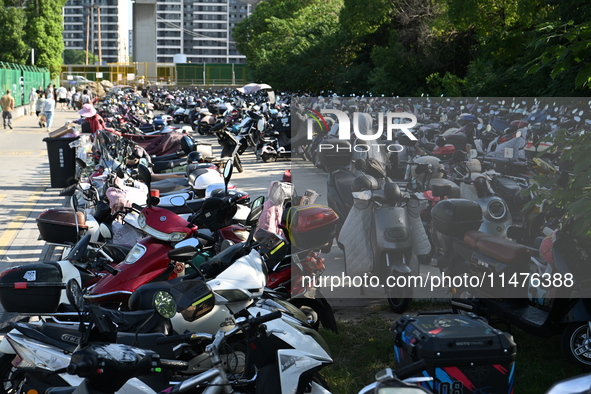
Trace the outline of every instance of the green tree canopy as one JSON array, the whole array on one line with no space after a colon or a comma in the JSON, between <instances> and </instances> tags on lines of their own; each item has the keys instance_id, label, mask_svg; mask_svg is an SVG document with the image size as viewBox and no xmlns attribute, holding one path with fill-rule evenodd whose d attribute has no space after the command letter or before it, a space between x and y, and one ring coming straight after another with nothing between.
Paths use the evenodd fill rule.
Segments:
<instances>
[{"instance_id":1,"label":"green tree canopy","mask_svg":"<svg viewBox=\"0 0 591 394\"><path fill-rule=\"evenodd\" d=\"M62 10L67 0L36 0L34 1L28 1L26 5L27 22L26 37L30 47L35 49L36 55L36 66L48 68L53 78L60 74L62 62L62 54L64 50L64 44L62 35L63 29L63 23Z\"/></svg>"},{"instance_id":2,"label":"green tree canopy","mask_svg":"<svg viewBox=\"0 0 591 394\"><path fill-rule=\"evenodd\" d=\"M4 26L0 39L0 60L24 65L29 55L29 47L25 42L25 27L27 23L25 12L22 8L14 7L11 1L0 0L0 25Z\"/></svg>"}]
</instances>

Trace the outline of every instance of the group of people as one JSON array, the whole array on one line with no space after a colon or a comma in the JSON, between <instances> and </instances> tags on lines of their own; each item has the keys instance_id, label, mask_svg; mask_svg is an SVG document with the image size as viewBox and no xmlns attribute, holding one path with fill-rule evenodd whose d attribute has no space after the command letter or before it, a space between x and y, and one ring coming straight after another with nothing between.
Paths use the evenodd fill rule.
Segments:
<instances>
[{"instance_id":1,"label":"group of people","mask_svg":"<svg viewBox=\"0 0 591 394\"><path fill-rule=\"evenodd\" d=\"M52 83L44 90L40 87L36 90L32 87L29 96L29 111L31 115L35 114L39 119L39 127L46 127L50 132L53 122L54 114L57 104L61 107L62 111L73 109L81 109L86 104L92 103L92 95L89 86L81 92L77 92L75 87L68 89L63 86L55 89Z\"/></svg>"}]
</instances>

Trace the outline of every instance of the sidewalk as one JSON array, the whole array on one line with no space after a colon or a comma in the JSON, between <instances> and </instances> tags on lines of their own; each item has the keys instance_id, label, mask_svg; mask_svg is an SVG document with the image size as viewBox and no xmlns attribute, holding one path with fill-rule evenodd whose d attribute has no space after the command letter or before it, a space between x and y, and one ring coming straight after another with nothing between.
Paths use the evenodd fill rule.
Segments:
<instances>
[{"instance_id":1,"label":"sidewalk","mask_svg":"<svg viewBox=\"0 0 591 394\"><path fill-rule=\"evenodd\" d=\"M46 129L40 129L36 116L24 115L13 119L13 129L0 129L0 214L0 271L14 266L52 260L55 248L38 239L39 235L36 222L37 216L48 208L63 206L67 198L58 195L62 189L50 188L50 175L46 143L42 140L48 135ZM55 111L53 129L57 129L69 121L79 117L75 111L63 111L59 109ZM8 314L2 310L0 305L0 326L3 326L7 319L14 318L17 314ZM25 112L21 108L13 111L14 115Z\"/></svg>"}]
</instances>

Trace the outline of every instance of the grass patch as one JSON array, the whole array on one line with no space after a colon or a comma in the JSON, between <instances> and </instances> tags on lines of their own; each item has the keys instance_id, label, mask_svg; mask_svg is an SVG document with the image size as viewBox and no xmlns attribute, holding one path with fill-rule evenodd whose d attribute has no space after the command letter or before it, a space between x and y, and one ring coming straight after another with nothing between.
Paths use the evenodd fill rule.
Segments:
<instances>
[{"instance_id":1,"label":"grass patch","mask_svg":"<svg viewBox=\"0 0 591 394\"><path fill-rule=\"evenodd\" d=\"M364 317L351 322L339 323L339 335L323 329L322 334L331 348L334 364L322 370L323 375L329 383L333 394L351 394L358 393L360 389L374 381L375 373L384 368L394 366L393 348L394 344L393 331L393 321L381 315L379 310L368 311ZM585 373L582 369L567 363L564 359L560 347L560 337L545 339L532 336L519 331L513 331L517 348L517 360L515 380L515 394L543 394L553 384L563 379ZM496 325L500 330L508 330L505 325Z\"/></svg>"}]
</instances>

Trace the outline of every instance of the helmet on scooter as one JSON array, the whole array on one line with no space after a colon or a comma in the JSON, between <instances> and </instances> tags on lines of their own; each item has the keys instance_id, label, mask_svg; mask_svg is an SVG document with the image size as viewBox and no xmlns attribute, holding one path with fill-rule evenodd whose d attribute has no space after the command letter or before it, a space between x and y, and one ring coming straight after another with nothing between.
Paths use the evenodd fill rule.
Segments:
<instances>
[{"instance_id":1,"label":"helmet on scooter","mask_svg":"<svg viewBox=\"0 0 591 394\"><path fill-rule=\"evenodd\" d=\"M202 163L204 162L203 155L201 152L193 151L194 152L190 152L187 157L187 164L198 163Z\"/></svg>"}]
</instances>

